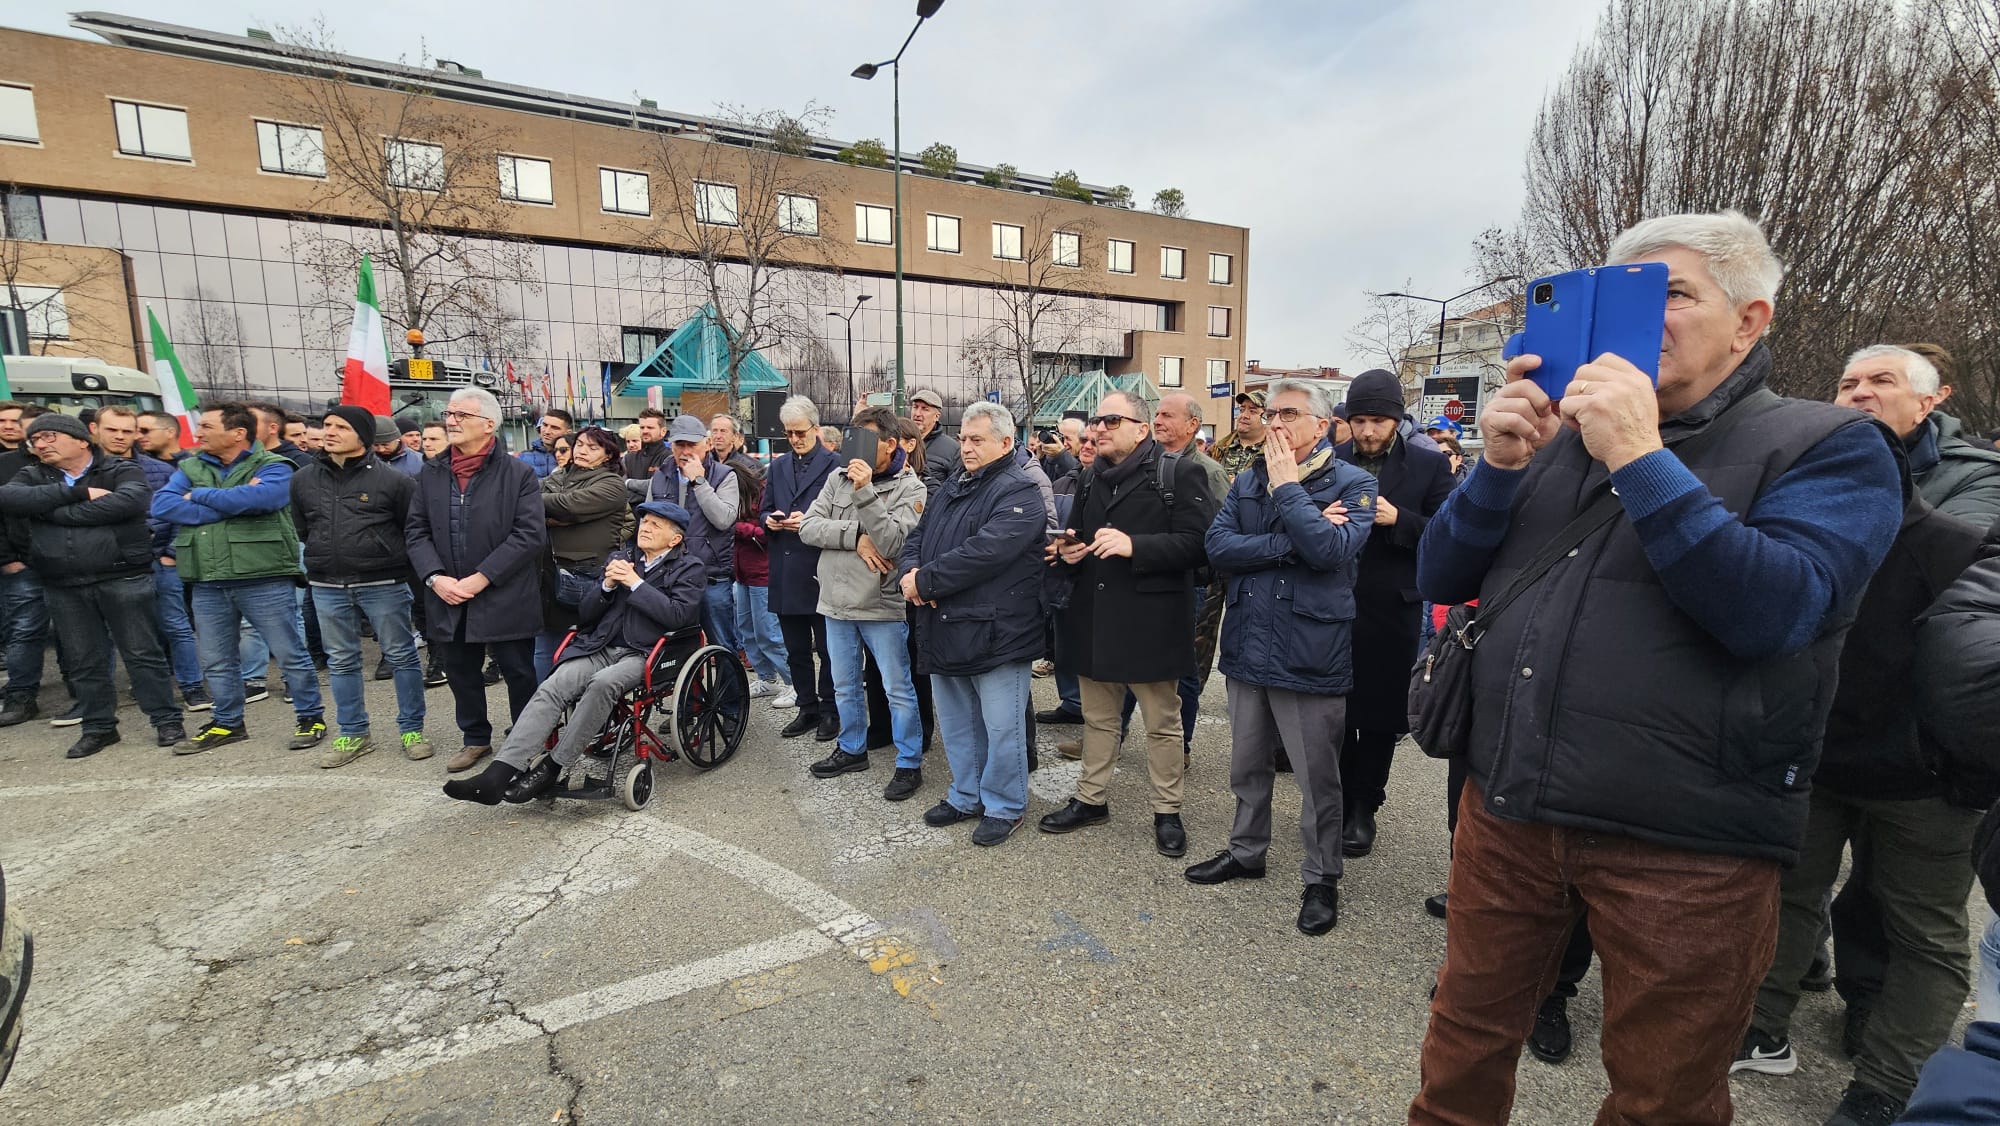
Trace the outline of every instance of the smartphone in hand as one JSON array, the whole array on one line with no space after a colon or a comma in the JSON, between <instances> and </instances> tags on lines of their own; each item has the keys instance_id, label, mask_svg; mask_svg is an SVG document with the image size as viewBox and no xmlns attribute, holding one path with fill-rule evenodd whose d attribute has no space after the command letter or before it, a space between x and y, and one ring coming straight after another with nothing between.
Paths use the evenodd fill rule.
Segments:
<instances>
[{"instance_id":1,"label":"smartphone in hand","mask_svg":"<svg viewBox=\"0 0 2000 1126\"><path fill-rule=\"evenodd\" d=\"M1542 364L1528 375L1553 400L1561 398L1580 366L1608 352L1620 356L1645 373L1657 384L1669 268L1662 262L1587 267L1537 279L1529 287L1523 331L1510 337L1502 353L1507 360L1524 353L1539 356Z\"/></svg>"}]
</instances>

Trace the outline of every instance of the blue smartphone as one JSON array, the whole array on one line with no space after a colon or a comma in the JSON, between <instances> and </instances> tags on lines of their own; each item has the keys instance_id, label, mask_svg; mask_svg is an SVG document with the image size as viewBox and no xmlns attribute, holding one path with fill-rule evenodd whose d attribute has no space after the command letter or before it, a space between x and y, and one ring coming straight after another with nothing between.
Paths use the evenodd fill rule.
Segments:
<instances>
[{"instance_id":1,"label":"blue smartphone","mask_svg":"<svg viewBox=\"0 0 2000 1126\"><path fill-rule=\"evenodd\" d=\"M1537 279L1529 286L1523 332L1511 335L1502 353L1508 360L1525 353L1540 356L1542 364L1528 376L1553 400L1561 398L1578 367L1605 353L1613 353L1633 364L1657 384L1667 292L1668 266L1654 262L1585 268Z\"/></svg>"}]
</instances>

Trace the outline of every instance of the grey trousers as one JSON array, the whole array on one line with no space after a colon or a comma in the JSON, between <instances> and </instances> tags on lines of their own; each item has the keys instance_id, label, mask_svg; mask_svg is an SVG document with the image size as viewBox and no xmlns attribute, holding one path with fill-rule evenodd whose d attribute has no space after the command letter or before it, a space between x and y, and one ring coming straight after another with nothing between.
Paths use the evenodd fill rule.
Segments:
<instances>
[{"instance_id":1,"label":"grey trousers","mask_svg":"<svg viewBox=\"0 0 2000 1126\"><path fill-rule=\"evenodd\" d=\"M496 760L523 769L542 751L559 723L563 731L552 755L557 764L571 766L600 731L617 701L643 682L647 655L626 647L611 647L597 653L564 659L537 688L496 755ZM563 722L564 711L569 710L568 723Z\"/></svg>"},{"instance_id":2,"label":"grey trousers","mask_svg":"<svg viewBox=\"0 0 2000 1126\"><path fill-rule=\"evenodd\" d=\"M1337 880L1344 873L1341 846L1343 812L1342 785L1339 770L1341 743L1345 729L1345 697L1307 694L1227 680L1228 711L1233 730L1230 781L1238 803L1228 847L1232 857L1251 867L1262 867L1271 837L1271 807L1274 779L1274 747L1283 744L1302 794L1301 834L1304 850L1303 881L1306 885Z\"/></svg>"}]
</instances>

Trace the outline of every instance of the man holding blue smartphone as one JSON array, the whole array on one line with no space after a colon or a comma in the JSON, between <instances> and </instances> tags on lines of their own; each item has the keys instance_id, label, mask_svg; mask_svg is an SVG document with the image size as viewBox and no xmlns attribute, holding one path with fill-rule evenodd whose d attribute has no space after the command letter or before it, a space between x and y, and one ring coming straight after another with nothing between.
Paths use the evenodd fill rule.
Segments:
<instances>
[{"instance_id":1,"label":"man holding blue smartphone","mask_svg":"<svg viewBox=\"0 0 2000 1126\"><path fill-rule=\"evenodd\" d=\"M1521 354L1482 413L1483 459L1425 528L1416 578L1422 596L1438 603L1490 602L1518 576L1540 574L1507 611L1477 622L1481 638L1468 656L1471 725L1450 881L1447 949L1422 1055L1423 1086L1410 1110L1411 1123L1504 1122L1512 1103L1516 1064L1559 951L1585 908L1606 983L1602 1055L1612 1084L1600 1120L1726 1123L1732 1115L1727 1076L1776 941L1780 868L1796 861L1840 649L1864 587L1897 534L1903 501L1892 436L1874 422L1832 405L1780 399L1763 388L1776 362L1762 340L1783 271L1757 225L1737 212L1653 218L1621 234L1608 253L1612 264L1663 263L1668 273L1655 381L1625 356L1596 354L1551 394L1530 378L1542 357ZM1575 540L1572 550L1537 559L1552 543Z\"/></svg>"}]
</instances>

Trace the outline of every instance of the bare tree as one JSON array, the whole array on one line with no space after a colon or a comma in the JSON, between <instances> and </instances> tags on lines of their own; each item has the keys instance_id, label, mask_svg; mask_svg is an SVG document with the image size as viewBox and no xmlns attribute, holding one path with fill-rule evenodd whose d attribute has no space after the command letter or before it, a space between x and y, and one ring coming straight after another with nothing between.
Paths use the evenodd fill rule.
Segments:
<instances>
[{"instance_id":1,"label":"bare tree","mask_svg":"<svg viewBox=\"0 0 2000 1126\"><path fill-rule=\"evenodd\" d=\"M0 307L23 309L29 326L29 344L36 354L47 354L53 342L62 351L76 350L108 354L122 349L130 339L129 319L110 317L105 310L114 307L122 312L124 286L118 258L101 250L42 242L38 222L34 230L17 230L11 221L0 235ZM100 300L99 289L118 295L120 302ZM13 197L12 189L0 188L0 200Z\"/></svg>"},{"instance_id":2,"label":"bare tree","mask_svg":"<svg viewBox=\"0 0 2000 1126\"><path fill-rule=\"evenodd\" d=\"M851 413L855 395L843 360L829 343L815 336L790 343L788 360L783 366L792 392L810 399L819 409L824 420L835 420Z\"/></svg>"},{"instance_id":3,"label":"bare tree","mask_svg":"<svg viewBox=\"0 0 2000 1126\"><path fill-rule=\"evenodd\" d=\"M184 296L184 308L192 314L174 327L181 353L188 362L189 381L199 395L240 398L248 396L251 390L243 354L244 335L241 321L232 303L217 299L211 291L199 287Z\"/></svg>"},{"instance_id":4,"label":"bare tree","mask_svg":"<svg viewBox=\"0 0 2000 1126\"><path fill-rule=\"evenodd\" d=\"M1029 425L1060 379L1081 369L1083 356L1104 354L1110 350L1103 338L1109 330L1102 306L1085 288L1085 281L1099 265L1095 223L1063 218L1068 209L1051 205L1034 212L1022 227L1018 259L999 259L999 265L984 271L998 301L1000 316L993 324L961 345L961 360L971 371L985 371L1024 426Z\"/></svg>"},{"instance_id":5,"label":"bare tree","mask_svg":"<svg viewBox=\"0 0 2000 1126\"><path fill-rule=\"evenodd\" d=\"M1429 366L1429 355L1419 357L1417 353L1429 350L1436 342L1431 338L1437 330L1437 323L1432 317L1436 306L1372 292L1368 296L1365 316L1346 332L1347 343L1363 354L1366 363L1396 372L1408 395L1412 386L1420 386L1420 379ZM1416 288L1413 279L1405 282L1401 289L1409 292Z\"/></svg>"},{"instance_id":6,"label":"bare tree","mask_svg":"<svg viewBox=\"0 0 2000 1126\"><path fill-rule=\"evenodd\" d=\"M639 241L652 250L686 259L698 279L704 316L719 330L726 352L727 399L733 410L740 401L741 366L753 352L817 340L823 313L836 299L837 265L843 254L838 217L819 205L834 194L820 164L797 155L802 138L825 126L828 111L810 104L798 115L723 106L718 115L739 145L693 135L658 135L649 148L651 221L634 227Z\"/></svg>"}]
</instances>

